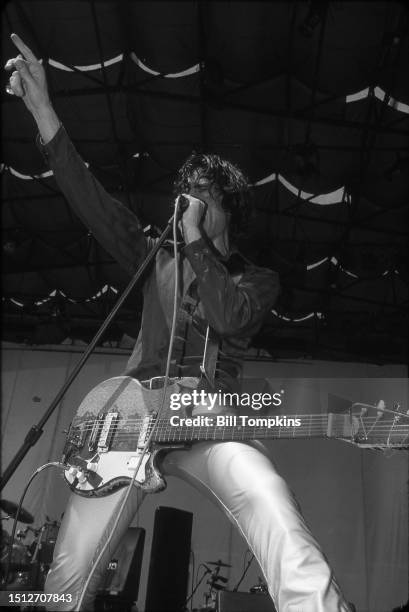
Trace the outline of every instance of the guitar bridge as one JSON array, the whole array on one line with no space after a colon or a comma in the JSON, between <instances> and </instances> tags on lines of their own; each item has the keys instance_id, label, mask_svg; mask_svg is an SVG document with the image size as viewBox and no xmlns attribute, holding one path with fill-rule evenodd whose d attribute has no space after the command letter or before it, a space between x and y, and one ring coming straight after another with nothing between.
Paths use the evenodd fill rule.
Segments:
<instances>
[{"instance_id":1,"label":"guitar bridge","mask_svg":"<svg viewBox=\"0 0 409 612\"><path fill-rule=\"evenodd\" d=\"M81 425L70 425L66 442L66 446L73 446L77 448L77 449L81 449L84 445L86 437L86 427L84 423L79 424Z\"/></svg>"},{"instance_id":2,"label":"guitar bridge","mask_svg":"<svg viewBox=\"0 0 409 612\"><path fill-rule=\"evenodd\" d=\"M88 448L90 452L96 450L98 444L98 440L100 433L101 433L105 418L105 414L101 413L94 422L88 443Z\"/></svg>"}]
</instances>

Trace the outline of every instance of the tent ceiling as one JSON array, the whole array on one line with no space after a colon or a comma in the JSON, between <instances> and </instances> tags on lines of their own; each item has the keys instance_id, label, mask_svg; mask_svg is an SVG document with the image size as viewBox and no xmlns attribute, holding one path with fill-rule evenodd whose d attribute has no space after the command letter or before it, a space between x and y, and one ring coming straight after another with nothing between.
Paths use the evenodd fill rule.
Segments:
<instances>
[{"instance_id":1,"label":"tent ceiling","mask_svg":"<svg viewBox=\"0 0 409 612\"><path fill-rule=\"evenodd\" d=\"M258 263L279 270L284 290L256 343L276 357L301 354L334 359L357 359L380 363L406 360L407 329L408 135L409 128L408 11L404 2L105 2L41 1L8 2L2 16L2 58L16 54L8 34L18 32L45 64L54 106L78 149L102 183L152 227L161 227L170 215L172 177L192 149L214 151L241 165L254 185L256 213L253 228L241 248ZM128 279L68 208L34 143L34 125L20 100L5 95L3 87L3 166L3 308L7 339L35 343L60 342L67 338L89 339ZM141 300L136 291L107 335L113 341L137 333Z\"/></svg>"}]
</instances>

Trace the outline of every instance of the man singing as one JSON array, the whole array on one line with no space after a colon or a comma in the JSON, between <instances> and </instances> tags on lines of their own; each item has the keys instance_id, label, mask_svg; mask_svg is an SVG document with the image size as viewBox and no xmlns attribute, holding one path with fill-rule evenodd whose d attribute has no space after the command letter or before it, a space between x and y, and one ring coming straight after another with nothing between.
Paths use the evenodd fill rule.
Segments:
<instances>
[{"instance_id":1,"label":"man singing","mask_svg":"<svg viewBox=\"0 0 409 612\"><path fill-rule=\"evenodd\" d=\"M170 376L183 381L184 376L197 381L197 388L237 391L242 361L249 343L276 299L279 285L275 272L252 265L234 250L234 239L246 220L249 210L248 184L241 170L216 155L192 154L179 170L175 185L176 194L186 196L188 205L180 221L183 242L177 257L180 275L176 336L172 354ZM348 612L349 608L317 543L310 532L290 491L259 443L205 441L194 444L190 450L173 450L166 453L159 466L163 473L176 475L190 482L218 504L244 536L263 570L271 596L279 612ZM40 135L40 146L66 199L103 247L132 275L151 245L134 214L108 194L88 170L69 139L49 100L44 69L32 52L16 34L11 36L21 55L7 62L6 68L12 72L7 90L22 99L34 118ZM63 610L91 610L99 581L115 548L131 522L142 496L135 485L99 498L88 499L72 493L64 514L45 590L51 593L72 593L73 601L59 604ZM164 243L144 284L144 303L141 330L124 374L143 380L164 375L171 329L175 267L173 250ZM119 510L128 490L126 504Z\"/></svg>"}]
</instances>

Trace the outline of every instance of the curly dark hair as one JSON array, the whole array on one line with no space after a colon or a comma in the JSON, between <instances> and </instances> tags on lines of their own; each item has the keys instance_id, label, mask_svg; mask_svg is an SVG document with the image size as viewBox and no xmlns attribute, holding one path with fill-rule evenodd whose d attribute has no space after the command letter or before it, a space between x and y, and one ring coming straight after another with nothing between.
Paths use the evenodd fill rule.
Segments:
<instances>
[{"instance_id":1,"label":"curly dark hair","mask_svg":"<svg viewBox=\"0 0 409 612\"><path fill-rule=\"evenodd\" d=\"M252 210L252 199L247 177L237 166L215 154L206 154L193 152L186 160L179 170L174 183L174 194L178 194L189 191L189 181L195 173L199 172L201 177L205 177L217 185L223 193L223 198L222 207L231 214L229 232L231 239L237 239L247 229Z\"/></svg>"}]
</instances>

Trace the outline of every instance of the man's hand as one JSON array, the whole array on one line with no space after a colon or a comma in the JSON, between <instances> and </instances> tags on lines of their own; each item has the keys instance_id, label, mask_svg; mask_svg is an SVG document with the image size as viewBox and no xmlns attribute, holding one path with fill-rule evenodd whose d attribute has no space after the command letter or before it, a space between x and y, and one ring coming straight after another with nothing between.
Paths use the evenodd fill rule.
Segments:
<instances>
[{"instance_id":1,"label":"man's hand","mask_svg":"<svg viewBox=\"0 0 409 612\"><path fill-rule=\"evenodd\" d=\"M61 124L53 108L49 97L45 72L43 66L30 49L21 39L18 35L12 34L11 39L20 52L18 56L9 60L5 65L5 69L12 72L7 88L7 92L21 98L36 121L41 136L44 143L49 142L57 132Z\"/></svg>"},{"instance_id":2,"label":"man's hand","mask_svg":"<svg viewBox=\"0 0 409 612\"><path fill-rule=\"evenodd\" d=\"M199 227L202 221L206 211L207 206L203 201L191 195L187 194L181 194L189 201L189 205L183 214L182 221L184 226L189 227Z\"/></svg>"},{"instance_id":3,"label":"man's hand","mask_svg":"<svg viewBox=\"0 0 409 612\"><path fill-rule=\"evenodd\" d=\"M188 244L201 238L200 226L205 215L207 206L202 200L188 194L183 194L189 201L189 205L183 214L181 221L183 235L186 243Z\"/></svg>"},{"instance_id":4,"label":"man's hand","mask_svg":"<svg viewBox=\"0 0 409 612\"><path fill-rule=\"evenodd\" d=\"M21 39L18 35L12 33L11 38L20 53L17 57L8 60L5 66L5 69L12 72L7 90L10 93L22 98L26 106L34 116L40 114L51 105L48 93L45 71L42 65L37 59L31 50Z\"/></svg>"}]
</instances>

